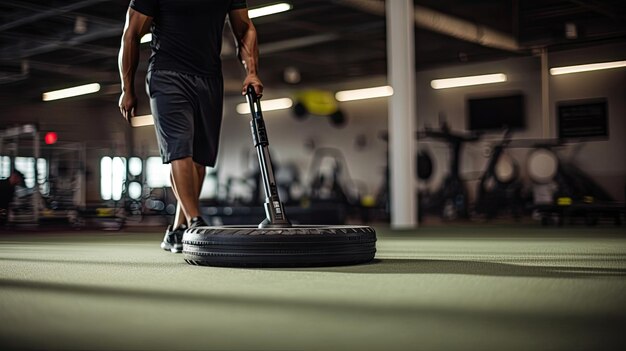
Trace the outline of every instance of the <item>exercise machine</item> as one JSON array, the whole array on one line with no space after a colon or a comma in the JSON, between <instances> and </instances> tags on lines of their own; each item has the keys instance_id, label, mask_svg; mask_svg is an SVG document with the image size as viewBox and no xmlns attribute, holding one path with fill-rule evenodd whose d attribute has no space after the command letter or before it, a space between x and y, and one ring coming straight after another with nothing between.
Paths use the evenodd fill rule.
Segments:
<instances>
[{"instance_id":1,"label":"exercise machine","mask_svg":"<svg viewBox=\"0 0 626 351\"><path fill-rule=\"evenodd\" d=\"M13 168L23 173L26 179L25 187L17 188L11 209L6 209L3 212L8 224L21 227L35 227L39 225L41 201L40 191L38 181L37 162L40 158L40 147L39 132L36 125L32 124L26 124L10 127L0 131L0 158L9 161L0 163L0 170L7 178ZM17 165L17 160L20 156L25 162L23 165Z\"/></svg>"},{"instance_id":2,"label":"exercise machine","mask_svg":"<svg viewBox=\"0 0 626 351\"><path fill-rule=\"evenodd\" d=\"M492 146L489 157L489 160L478 185L477 193L477 197L473 207L472 216L485 216L486 219L492 219L503 212L508 211L515 219L520 219L523 213L524 205L524 201L522 195L523 186L520 180L519 173L519 167L515 160L509 155L505 151L511 140L511 134L510 130L506 130L502 138L499 142Z\"/></svg>"},{"instance_id":3,"label":"exercise machine","mask_svg":"<svg viewBox=\"0 0 626 351\"><path fill-rule=\"evenodd\" d=\"M478 133L463 133L451 131L446 122L442 122L439 130L435 130L425 127L423 131L417 132L417 139L433 139L442 141L448 145L450 150L450 156L449 171L438 190L434 192L424 191L418 193L418 211L420 211L417 217L421 219L424 213L429 213L438 215L445 220L453 220L459 218L468 218L468 199L466 186L461 178L459 173L460 157L464 143L473 142L479 139Z\"/></svg>"},{"instance_id":4,"label":"exercise machine","mask_svg":"<svg viewBox=\"0 0 626 351\"><path fill-rule=\"evenodd\" d=\"M567 217L572 223L577 218L584 218L585 223L592 225L597 224L601 218L606 217L612 219L615 224L621 224L624 213L624 204L615 202L612 196L608 193L571 160L564 160L556 153L556 148L564 146L560 141L550 143L543 143L536 145L535 149L530 153L527 160L528 174L533 183L534 209L539 216L543 225L555 222L559 225L563 225ZM585 144L578 144L571 154L573 155Z\"/></svg>"}]
</instances>

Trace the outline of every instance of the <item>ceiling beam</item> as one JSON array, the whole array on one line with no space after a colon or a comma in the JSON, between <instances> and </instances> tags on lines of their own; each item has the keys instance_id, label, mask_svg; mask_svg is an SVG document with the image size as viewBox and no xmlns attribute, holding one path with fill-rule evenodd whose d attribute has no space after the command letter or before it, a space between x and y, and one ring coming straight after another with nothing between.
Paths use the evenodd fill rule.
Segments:
<instances>
[{"instance_id":1,"label":"ceiling beam","mask_svg":"<svg viewBox=\"0 0 626 351\"><path fill-rule=\"evenodd\" d=\"M259 46L259 52L264 55L270 54L283 51L291 50L303 47L310 46L327 42L333 41L339 39L339 35L332 33L322 34L309 36L263 44Z\"/></svg>"},{"instance_id":2,"label":"ceiling beam","mask_svg":"<svg viewBox=\"0 0 626 351\"><path fill-rule=\"evenodd\" d=\"M56 8L48 8L47 10L25 17L0 25L0 32L4 31L27 24L31 23L47 18L56 16L82 8L104 2L108 0L83 0L75 3ZM15 2L19 6L19 2L3 1L3 5L11 5Z\"/></svg>"},{"instance_id":3,"label":"ceiling beam","mask_svg":"<svg viewBox=\"0 0 626 351\"><path fill-rule=\"evenodd\" d=\"M522 49L515 38L509 35L480 24L475 23L421 6L414 5L414 20L417 26L442 34L481 45L502 50L516 52L520 52ZM340 4L358 9L362 11L383 16L385 15L385 2L377 0L335 0Z\"/></svg>"},{"instance_id":4,"label":"ceiling beam","mask_svg":"<svg viewBox=\"0 0 626 351\"><path fill-rule=\"evenodd\" d=\"M29 17L32 12L39 13L47 11L51 9L50 7L10 0L5 0L1 5L27 10L16 14L11 13L11 19L16 19L18 18ZM83 17L87 19L89 23L95 23L105 25L119 25L119 21L112 20L107 18L98 17L94 15L81 13L81 12L71 11L56 15L69 21L75 21L78 16ZM10 19L5 19L5 21L9 21Z\"/></svg>"},{"instance_id":5,"label":"ceiling beam","mask_svg":"<svg viewBox=\"0 0 626 351\"><path fill-rule=\"evenodd\" d=\"M571 2L576 4L584 8L586 8L604 16L605 16L614 20L625 20L626 17L623 10L621 11L618 9L607 4L596 1L590 0L570 0Z\"/></svg>"},{"instance_id":6,"label":"ceiling beam","mask_svg":"<svg viewBox=\"0 0 626 351\"><path fill-rule=\"evenodd\" d=\"M110 81L119 78L113 71L99 71L95 69L91 69L82 67L78 67L75 65L70 65L56 64L38 61L28 61L29 69L54 73L68 76L89 77L97 81Z\"/></svg>"},{"instance_id":7,"label":"ceiling beam","mask_svg":"<svg viewBox=\"0 0 626 351\"><path fill-rule=\"evenodd\" d=\"M54 39L48 38L41 44L30 47L26 47L22 44L18 44L11 47L5 47L0 50L0 61L8 61L17 60L61 49L76 48L91 41L116 36L121 36L122 32L122 26L102 26L99 25L91 27L89 32L85 34L73 35L65 39ZM99 49L96 46L89 48L90 52L96 52L106 56L113 56L117 55L119 51L115 49L103 47Z\"/></svg>"}]
</instances>

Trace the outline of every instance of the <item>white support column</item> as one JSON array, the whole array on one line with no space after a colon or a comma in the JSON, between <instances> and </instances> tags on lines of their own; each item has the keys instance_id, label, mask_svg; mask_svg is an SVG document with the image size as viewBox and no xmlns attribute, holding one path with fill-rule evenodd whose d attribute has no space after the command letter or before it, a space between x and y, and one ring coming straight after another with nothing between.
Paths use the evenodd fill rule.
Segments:
<instances>
[{"instance_id":1,"label":"white support column","mask_svg":"<svg viewBox=\"0 0 626 351\"><path fill-rule=\"evenodd\" d=\"M389 105L389 149L391 224L394 229L413 228L417 227L417 206L416 189L414 177L415 167L414 147L415 123L416 116L415 109L416 100L415 89L414 14L413 0L395 0L386 2L388 80L394 92L388 101Z\"/></svg>"}]
</instances>

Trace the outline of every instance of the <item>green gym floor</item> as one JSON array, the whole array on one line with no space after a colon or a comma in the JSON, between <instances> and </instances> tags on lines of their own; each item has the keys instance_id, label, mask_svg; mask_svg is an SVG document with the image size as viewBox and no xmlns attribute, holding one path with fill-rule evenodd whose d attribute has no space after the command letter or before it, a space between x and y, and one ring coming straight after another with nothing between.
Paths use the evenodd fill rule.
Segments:
<instances>
[{"instance_id":1,"label":"green gym floor","mask_svg":"<svg viewBox=\"0 0 626 351\"><path fill-rule=\"evenodd\" d=\"M163 350L588 350L626 349L626 227L542 227L538 225L468 225L424 227L414 231L395 231L376 226L379 237L376 262L358 266L290 269L237 269L188 266L181 256L160 250L161 228L137 232L74 231L45 233L0 231L0 349Z\"/></svg>"}]
</instances>

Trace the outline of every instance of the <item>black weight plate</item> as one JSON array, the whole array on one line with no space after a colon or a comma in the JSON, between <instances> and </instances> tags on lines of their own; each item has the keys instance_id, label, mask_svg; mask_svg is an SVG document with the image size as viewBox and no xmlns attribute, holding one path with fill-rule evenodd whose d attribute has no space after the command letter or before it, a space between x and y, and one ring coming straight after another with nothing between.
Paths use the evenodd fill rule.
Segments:
<instances>
[{"instance_id":1,"label":"black weight plate","mask_svg":"<svg viewBox=\"0 0 626 351\"><path fill-rule=\"evenodd\" d=\"M183 255L188 264L199 265L237 267L294 267L344 265L364 263L373 260L376 250L376 234L373 228L365 226L295 226L288 228L266 228L262 229L252 226L221 226L217 227L200 227L188 230L183 237Z\"/></svg>"},{"instance_id":2,"label":"black weight plate","mask_svg":"<svg viewBox=\"0 0 626 351\"><path fill-rule=\"evenodd\" d=\"M330 120L332 125L336 127L341 127L345 125L347 121L345 116L343 112L339 110L334 113L330 115Z\"/></svg>"}]
</instances>

